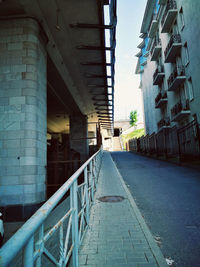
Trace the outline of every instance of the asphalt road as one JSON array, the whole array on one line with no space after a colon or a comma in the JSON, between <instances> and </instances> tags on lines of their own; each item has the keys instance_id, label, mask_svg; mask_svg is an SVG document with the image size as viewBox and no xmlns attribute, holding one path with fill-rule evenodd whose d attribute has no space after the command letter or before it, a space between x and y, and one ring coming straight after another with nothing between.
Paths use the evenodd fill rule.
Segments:
<instances>
[{"instance_id":1,"label":"asphalt road","mask_svg":"<svg viewBox=\"0 0 200 267\"><path fill-rule=\"evenodd\" d=\"M185 167L181 167L174 164L145 157L128 152L112 152L111 155L118 169L129 188L134 198L139 209L151 231L154 236L158 237L159 245L165 258L170 257L175 261L173 266L188 267L196 267L200 266L200 171Z\"/></svg>"}]
</instances>

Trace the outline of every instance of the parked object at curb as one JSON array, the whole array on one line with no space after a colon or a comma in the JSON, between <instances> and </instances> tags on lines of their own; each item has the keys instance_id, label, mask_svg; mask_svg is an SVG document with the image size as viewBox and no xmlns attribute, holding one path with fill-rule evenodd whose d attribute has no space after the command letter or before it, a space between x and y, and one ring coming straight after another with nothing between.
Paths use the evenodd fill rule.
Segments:
<instances>
[{"instance_id":1,"label":"parked object at curb","mask_svg":"<svg viewBox=\"0 0 200 267\"><path fill-rule=\"evenodd\" d=\"M166 261L169 266L172 266L174 262L175 261L170 258L166 258Z\"/></svg>"}]
</instances>

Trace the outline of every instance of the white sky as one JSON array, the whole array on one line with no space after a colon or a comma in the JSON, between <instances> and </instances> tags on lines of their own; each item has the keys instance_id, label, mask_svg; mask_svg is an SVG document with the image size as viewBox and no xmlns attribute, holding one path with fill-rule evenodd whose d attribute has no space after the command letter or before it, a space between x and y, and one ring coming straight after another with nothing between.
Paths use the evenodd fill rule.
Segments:
<instances>
[{"instance_id":1,"label":"white sky","mask_svg":"<svg viewBox=\"0 0 200 267\"><path fill-rule=\"evenodd\" d=\"M122 119L129 119L129 115L131 110L137 110L139 115L139 121L143 121L143 111L142 104L141 91L139 88L140 76L135 74L135 70L137 62L137 58L135 56L139 50L136 46L143 40L139 38L142 21L147 0L118 0L117 3L117 16L118 14L117 33L116 37L117 43L116 52L115 77L115 120Z\"/></svg>"}]
</instances>

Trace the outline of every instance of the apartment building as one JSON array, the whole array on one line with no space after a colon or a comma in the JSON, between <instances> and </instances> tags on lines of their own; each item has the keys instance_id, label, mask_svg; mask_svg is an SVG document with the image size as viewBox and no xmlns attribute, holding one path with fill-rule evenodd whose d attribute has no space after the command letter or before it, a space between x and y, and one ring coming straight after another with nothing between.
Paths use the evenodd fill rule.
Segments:
<instances>
[{"instance_id":1,"label":"apartment building","mask_svg":"<svg viewBox=\"0 0 200 267\"><path fill-rule=\"evenodd\" d=\"M200 122L200 56L199 52L200 36L200 0L148 0L147 3L141 28L141 43L138 45L139 51L137 55L138 59L138 63L136 67L136 73L140 74L141 80L140 86L143 92L144 108L145 124L146 134L150 135L161 131L165 131L174 127L178 128L182 128L193 121Z\"/></svg>"}]
</instances>

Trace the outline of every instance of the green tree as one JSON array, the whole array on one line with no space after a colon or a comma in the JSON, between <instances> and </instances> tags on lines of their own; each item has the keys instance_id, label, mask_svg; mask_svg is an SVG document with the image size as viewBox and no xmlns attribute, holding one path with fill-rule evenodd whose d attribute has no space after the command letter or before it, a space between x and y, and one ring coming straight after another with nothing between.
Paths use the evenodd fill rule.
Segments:
<instances>
[{"instance_id":1,"label":"green tree","mask_svg":"<svg viewBox=\"0 0 200 267\"><path fill-rule=\"evenodd\" d=\"M137 121L138 121L137 115L138 117L138 115L136 110L132 111L131 111L129 116L130 120L130 124L131 126L135 126Z\"/></svg>"}]
</instances>

